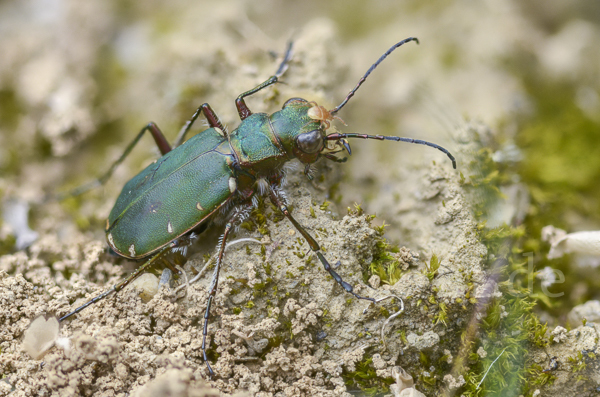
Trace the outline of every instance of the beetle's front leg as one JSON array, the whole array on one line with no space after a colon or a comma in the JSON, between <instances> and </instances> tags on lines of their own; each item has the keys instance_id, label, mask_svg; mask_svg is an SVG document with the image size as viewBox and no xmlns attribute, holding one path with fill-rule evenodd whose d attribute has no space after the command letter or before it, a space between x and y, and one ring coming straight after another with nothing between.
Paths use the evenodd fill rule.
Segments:
<instances>
[{"instance_id":1,"label":"beetle's front leg","mask_svg":"<svg viewBox=\"0 0 600 397\"><path fill-rule=\"evenodd\" d=\"M369 301L376 304L378 302L373 298L361 296L354 292L352 285L344 281L341 277L333 268L326 259L321 252L320 247L316 240L302 227L290 213L285 203L286 199L278 189L272 186L269 190L269 196L274 205L276 205L300 233L308 243L311 249L317 256L323 265L325 269L344 290L357 298ZM336 267L341 263L338 261Z\"/></svg>"},{"instance_id":2,"label":"beetle's front leg","mask_svg":"<svg viewBox=\"0 0 600 397\"><path fill-rule=\"evenodd\" d=\"M275 74L265 81L254 88L239 95L235 102L237 110L241 120L243 120L250 116L252 113L246 104L244 98L253 94L269 86L278 82L280 77L282 76L287 69L292 56L293 42L289 41L284 57Z\"/></svg>"}]
</instances>

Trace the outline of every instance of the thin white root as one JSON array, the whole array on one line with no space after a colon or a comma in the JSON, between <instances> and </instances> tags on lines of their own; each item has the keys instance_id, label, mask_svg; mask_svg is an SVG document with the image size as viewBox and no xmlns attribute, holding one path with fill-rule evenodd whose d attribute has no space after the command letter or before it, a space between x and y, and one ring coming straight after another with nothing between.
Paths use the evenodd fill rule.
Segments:
<instances>
[{"instance_id":1,"label":"thin white root","mask_svg":"<svg viewBox=\"0 0 600 397\"><path fill-rule=\"evenodd\" d=\"M176 296L179 291L185 288L186 290L192 284L199 280L208 268L217 257L217 253L215 253L205 264L198 274L188 281L185 271L179 267L177 267L184 275L185 279L185 283L176 288L174 292ZM247 242L252 243L265 244L260 241L256 239L252 238L243 238L234 240L227 243L225 247L225 251L233 245Z\"/></svg>"},{"instance_id":2,"label":"thin white root","mask_svg":"<svg viewBox=\"0 0 600 397\"><path fill-rule=\"evenodd\" d=\"M381 338L385 347L387 350L387 346L385 336L385 329L388 323L393 319L399 315L404 311L404 305L403 300L399 297L395 295L390 295L385 297L377 299L373 302L366 308L364 309L363 314L365 314L368 309L371 305L371 304L375 304L387 299L392 298L397 298L400 302L400 310L388 317L385 321L382 326L381 333Z\"/></svg>"},{"instance_id":3,"label":"thin white root","mask_svg":"<svg viewBox=\"0 0 600 397\"><path fill-rule=\"evenodd\" d=\"M490 365L483 377L477 386L477 388L478 390L481 384L482 384L490 370L495 363L504 353L508 347L504 349L503 350L498 356Z\"/></svg>"},{"instance_id":4,"label":"thin white root","mask_svg":"<svg viewBox=\"0 0 600 397\"><path fill-rule=\"evenodd\" d=\"M175 266L183 276L184 278L184 283L175 290L175 296L177 297L178 292L185 288L186 294L190 284L188 280L187 274L183 268L179 265L175 265Z\"/></svg>"}]
</instances>

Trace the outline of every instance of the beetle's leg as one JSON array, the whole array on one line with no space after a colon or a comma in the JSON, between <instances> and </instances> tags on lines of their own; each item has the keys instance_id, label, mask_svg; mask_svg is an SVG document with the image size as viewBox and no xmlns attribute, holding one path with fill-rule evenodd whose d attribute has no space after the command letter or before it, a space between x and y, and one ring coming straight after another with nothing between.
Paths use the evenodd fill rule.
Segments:
<instances>
[{"instance_id":1,"label":"beetle's leg","mask_svg":"<svg viewBox=\"0 0 600 397\"><path fill-rule=\"evenodd\" d=\"M89 306L103 299L113 293L118 292L138 277L156 261L163 254L171 248L169 247L163 249L153 256L141 266L132 273L125 279L111 287L108 291L96 296L86 303L80 306L71 312L61 317L58 321L61 322L66 319L73 315L78 313Z\"/></svg>"},{"instance_id":2,"label":"beetle's leg","mask_svg":"<svg viewBox=\"0 0 600 397\"><path fill-rule=\"evenodd\" d=\"M170 261L166 260L165 260L163 261L162 261L166 269L168 269L172 272L178 274L182 273L177 269L175 265L173 265ZM185 253L182 254L185 256Z\"/></svg>"},{"instance_id":3,"label":"beetle's leg","mask_svg":"<svg viewBox=\"0 0 600 397\"><path fill-rule=\"evenodd\" d=\"M185 137L195 121L199 117L200 113L203 113L208 122L209 126L212 128L218 128L226 134L227 133L226 128L222 123L217 115L208 103L204 103L198 108L190 119L185 124L180 131L173 145L174 148L180 145L184 141Z\"/></svg>"},{"instance_id":4,"label":"beetle's leg","mask_svg":"<svg viewBox=\"0 0 600 397\"><path fill-rule=\"evenodd\" d=\"M373 303L378 303L374 298L366 297L357 294L353 291L353 287L349 283L345 282L329 263L320 251L320 247L316 240L300 225L290 213L284 202L285 198L278 197L278 194L275 189L271 186L269 193L270 198L274 205L276 205L300 233L308 243L311 249L317 256L323 265L325 269L343 289L358 299L361 299L369 301ZM338 260L336 267L341 264Z\"/></svg>"},{"instance_id":5,"label":"beetle's leg","mask_svg":"<svg viewBox=\"0 0 600 397\"><path fill-rule=\"evenodd\" d=\"M80 195L92 189L103 185L111 177L118 165L120 165L130 153L146 131L150 131L162 155L166 154L172 150L164 135L157 125L153 122L149 122L146 126L144 126L133 141L128 145L123 153L110 167L107 172L97 179L73 189L68 192L56 195L55 199L62 200L66 198Z\"/></svg>"},{"instance_id":6,"label":"beetle's leg","mask_svg":"<svg viewBox=\"0 0 600 397\"><path fill-rule=\"evenodd\" d=\"M210 315L210 310L212 302L216 294L218 286L218 280L227 238L233 227L231 219L226 226L224 232L219 241L219 247L215 269L209 291L206 310L204 317L203 338L201 347L203 354L203 358L207 366L210 378L214 377L214 372L211 367L206 354L206 339L208 332L208 323Z\"/></svg>"},{"instance_id":7,"label":"beetle's leg","mask_svg":"<svg viewBox=\"0 0 600 397\"><path fill-rule=\"evenodd\" d=\"M275 83L279 80L277 76L271 76L270 78L256 87L239 95L235 102L237 110L241 120L243 120L252 114L252 112L247 106L243 98L247 96L251 95Z\"/></svg>"},{"instance_id":8,"label":"beetle's leg","mask_svg":"<svg viewBox=\"0 0 600 397\"><path fill-rule=\"evenodd\" d=\"M311 165L312 164L306 164L306 165L303 172L309 181L313 181L314 177L315 170L314 169Z\"/></svg>"},{"instance_id":9,"label":"beetle's leg","mask_svg":"<svg viewBox=\"0 0 600 397\"><path fill-rule=\"evenodd\" d=\"M237 110L242 121L253 113L247 106L244 100L244 97L249 96L273 84L277 83L279 78L284 74L288 67L292 56L293 41L289 41L287 49L284 58L278 68L275 74L265 81L254 88L239 95L235 102Z\"/></svg>"}]
</instances>

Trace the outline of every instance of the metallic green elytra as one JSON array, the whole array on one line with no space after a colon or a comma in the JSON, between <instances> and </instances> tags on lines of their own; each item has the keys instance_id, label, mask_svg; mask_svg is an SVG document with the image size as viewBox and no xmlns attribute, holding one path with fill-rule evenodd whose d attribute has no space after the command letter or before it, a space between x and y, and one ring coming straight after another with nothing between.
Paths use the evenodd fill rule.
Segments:
<instances>
[{"instance_id":1,"label":"metallic green elytra","mask_svg":"<svg viewBox=\"0 0 600 397\"><path fill-rule=\"evenodd\" d=\"M160 249L204 221L219 208L226 204L233 194L229 188L229 179L235 176L229 165L234 159L226 139L216 129L211 128L193 137L180 146L166 154L141 172L125 185L108 218L107 239L111 248L118 254L131 259L142 258Z\"/></svg>"},{"instance_id":2,"label":"metallic green elytra","mask_svg":"<svg viewBox=\"0 0 600 397\"><path fill-rule=\"evenodd\" d=\"M118 254L131 259L143 258L161 249L206 221L221 208L232 202L245 201L256 192L256 180L276 175L285 163L297 157L309 163L316 160L318 153L306 153L299 150L296 140L299 135L315 131L319 133L310 138L323 142L325 132L320 123L310 118L306 113L312 106L306 100L296 99L287 102L283 109L272 114L256 113L248 116L240 126L229 134L229 140L219 128L210 128L198 134L152 163L125 185L110 214L106 231L109 246Z\"/></svg>"},{"instance_id":3,"label":"metallic green elytra","mask_svg":"<svg viewBox=\"0 0 600 397\"><path fill-rule=\"evenodd\" d=\"M123 288L163 255L176 250L184 250L210 222L221 221L225 227L218 245L216 267L209 290L204 319L202 350L210 377L214 374L207 359L206 344L211 304L217 292L219 273L223 260L226 241L233 229L245 220L257 203L256 195L266 195L301 234L325 269L344 290L357 298L377 303L386 298L376 299L359 295L353 291L353 286L343 280L325 258L316 240L297 222L288 209L284 189L284 165L295 158L305 165L304 175L312 179L310 165L321 158L340 163L346 160L335 155L340 152L352 153L346 138L355 138L400 141L431 146L445 153L456 167L455 159L446 149L426 141L390 136L358 134L326 133L334 119L342 120L335 115L348 102L372 71L394 50L405 43L418 40L412 37L395 44L378 59L338 106L330 110L301 98L292 98L285 102L281 110L271 114L261 113L252 114L243 99L275 83L287 69L291 56L291 43L275 75L253 89L241 94L235 101L241 120L239 127L229 133L207 103L200 106L181 131L172 149L157 125L151 122L141 130L122 155L98 181L75 189L72 194L80 194L99 184L104 183L147 131L151 133L163 155L128 182L119 196L107 222L106 232L109 245L117 254L132 259L149 258L146 262L127 278L93 299L60 318L61 322L92 304ZM189 130L201 113L211 127L181 144Z\"/></svg>"}]
</instances>

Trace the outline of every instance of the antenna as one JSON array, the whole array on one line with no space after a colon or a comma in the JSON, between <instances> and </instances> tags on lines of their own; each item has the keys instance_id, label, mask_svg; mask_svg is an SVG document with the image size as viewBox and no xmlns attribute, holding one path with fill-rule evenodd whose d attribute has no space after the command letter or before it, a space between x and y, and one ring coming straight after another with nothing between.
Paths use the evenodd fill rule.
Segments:
<instances>
[{"instance_id":1,"label":"antenna","mask_svg":"<svg viewBox=\"0 0 600 397\"><path fill-rule=\"evenodd\" d=\"M415 41L418 45L419 41L416 37L410 37L395 44L382 55L368 70L362 78L358 81L357 85L353 88L342 102L342 103L330 111L330 114L333 115L337 113L354 95L358 88L363 84L366 79L377 66L390 54L396 49L406 43L411 41Z\"/></svg>"}]
</instances>

